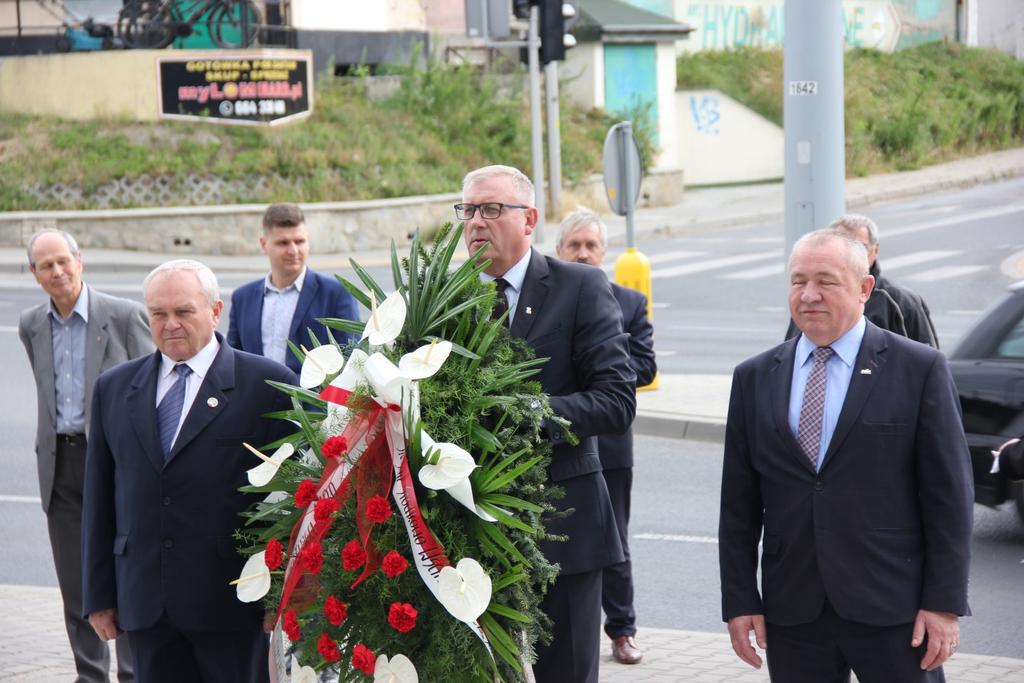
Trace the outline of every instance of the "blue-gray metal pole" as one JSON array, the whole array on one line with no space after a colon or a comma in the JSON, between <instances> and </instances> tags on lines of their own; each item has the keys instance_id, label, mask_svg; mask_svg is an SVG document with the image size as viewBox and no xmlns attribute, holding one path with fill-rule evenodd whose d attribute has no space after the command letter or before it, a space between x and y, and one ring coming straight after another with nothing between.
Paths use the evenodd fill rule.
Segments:
<instances>
[{"instance_id":1,"label":"blue-gray metal pole","mask_svg":"<svg viewBox=\"0 0 1024 683\"><path fill-rule=\"evenodd\" d=\"M532 180L535 188L535 203L539 216L534 235L534 243L543 242L543 230L545 219L545 191L544 178L540 74L539 41L539 18L540 6L531 4L530 11L528 41L528 63L531 118Z\"/></svg>"},{"instance_id":2,"label":"blue-gray metal pole","mask_svg":"<svg viewBox=\"0 0 1024 683\"><path fill-rule=\"evenodd\" d=\"M633 138L631 121L624 121L619 124L618 132L619 138L620 180L623 195L626 223L626 247L635 247L635 229L634 225L635 201L633 186L636 181L636 174L640 171L632 164L632 156Z\"/></svg>"},{"instance_id":3,"label":"blue-gray metal pole","mask_svg":"<svg viewBox=\"0 0 1024 683\"><path fill-rule=\"evenodd\" d=\"M845 211L844 85L843 70L844 47L841 0L786 0L784 46L785 228L785 256L787 260L793 245L800 236L827 225Z\"/></svg>"}]
</instances>

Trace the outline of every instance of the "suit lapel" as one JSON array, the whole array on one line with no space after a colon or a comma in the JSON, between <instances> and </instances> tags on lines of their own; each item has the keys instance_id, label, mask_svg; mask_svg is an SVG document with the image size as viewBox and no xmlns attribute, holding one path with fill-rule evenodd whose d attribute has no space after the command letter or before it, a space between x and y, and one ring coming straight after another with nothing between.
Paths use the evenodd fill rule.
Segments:
<instances>
[{"instance_id":1,"label":"suit lapel","mask_svg":"<svg viewBox=\"0 0 1024 683\"><path fill-rule=\"evenodd\" d=\"M771 410L776 429L787 446L786 450L794 455L798 460L809 472L814 473L814 469L799 443L789 424L789 408L795 359L795 351L799 335L781 346L774 356L775 364L770 372L771 400Z\"/></svg>"},{"instance_id":2,"label":"suit lapel","mask_svg":"<svg viewBox=\"0 0 1024 683\"><path fill-rule=\"evenodd\" d=\"M318 279L314 276L313 271L307 268L302 289L299 296L289 330L289 339L298 346L300 342L299 336L300 332L299 327L316 296L319 285Z\"/></svg>"},{"instance_id":3,"label":"suit lapel","mask_svg":"<svg viewBox=\"0 0 1024 683\"><path fill-rule=\"evenodd\" d=\"M88 410L89 397L91 397L93 388L98 377L109 339L109 333L108 329L109 319L106 308L100 305L95 291L90 290L89 294L88 315L85 344L85 381L84 388Z\"/></svg>"},{"instance_id":4,"label":"suit lapel","mask_svg":"<svg viewBox=\"0 0 1024 683\"><path fill-rule=\"evenodd\" d=\"M164 458L158 430L156 414L156 395L157 379L161 357L158 351L151 354L145 363L141 364L139 369L132 381L126 396L127 411L132 425L147 457L158 472L164 467Z\"/></svg>"},{"instance_id":5,"label":"suit lapel","mask_svg":"<svg viewBox=\"0 0 1024 683\"><path fill-rule=\"evenodd\" d=\"M544 256L531 248L531 256L517 304L514 319L510 329L511 335L518 338L527 339L534 322L540 315L548 294L549 286L547 280L549 273L549 268Z\"/></svg>"},{"instance_id":6,"label":"suit lapel","mask_svg":"<svg viewBox=\"0 0 1024 683\"><path fill-rule=\"evenodd\" d=\"M226 410L229 400L225 392L234 388L234 352L218 334L220 341L220 348L211 365L187 414L167 460L168 464L218 416Z\"/></svg>"},{"instance_id":7,"label":"suit lapel","mask_svg":"<svg viewBox=\"0 0 1024 683\"><path fill-rule=\"evenodd\" d=\"M846 396L821 469L828 467L858 418L868 398L880 377L886 359L884 354L887 348L887 342L879 329L868 321L860 350L857 355ZM868 370L871 374L862 374L861 370Z\"/></svg>"}]
</instances>

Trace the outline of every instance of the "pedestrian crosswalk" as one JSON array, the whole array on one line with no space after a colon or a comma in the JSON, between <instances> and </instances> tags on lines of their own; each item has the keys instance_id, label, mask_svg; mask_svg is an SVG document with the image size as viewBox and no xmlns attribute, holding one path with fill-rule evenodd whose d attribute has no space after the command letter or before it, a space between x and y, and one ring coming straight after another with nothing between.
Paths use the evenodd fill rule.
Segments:
<instances>
[{"instance_id":1,"label":"pedestrian crosswalk","mask_svg":"<svg viewBox=\"0 0 1024 683\"><path fill-rule=\"evenodd\" d=\"M753 281L779 279L786 273L782 248L728 253L727 247L720 250L676 250L649 254L652 280L665 280L693 275L727 281ZM880 260L885 275L897 275L902 281L931 282L963 278L996 268L999 264L962 264L966 252L959 250L944 250L935 249L917 251L891 256L883 254ZM611 278L614 271L614 255L606 261L605 269Z\"/></svg>"}]
</instances>

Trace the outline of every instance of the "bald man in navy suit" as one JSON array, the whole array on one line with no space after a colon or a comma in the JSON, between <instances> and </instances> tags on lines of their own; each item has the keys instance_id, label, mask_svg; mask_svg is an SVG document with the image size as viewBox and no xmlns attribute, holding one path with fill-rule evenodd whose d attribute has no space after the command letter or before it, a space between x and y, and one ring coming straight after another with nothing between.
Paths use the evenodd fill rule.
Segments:
<instances>
[{"instance_id":1,"label":"bald man in navy suit","mask_svg":"<svg viewBox=\"0 0 1024 683\"><path fill-rule=\"evenodd\" d=\"M788 682L848 682L851 669L862 683L944 681L942 666L959 645L959 616L968 615L968 580L973 504L972 470L955 388L944 356L935 349L877 327L864 318L864 307L873 286L864 245L840 230L828 229L807 234L795 244L789 263L790 311L802 334L737 366L727 419L721 498L719 545L723 613L736 655L758 669L762 662L749 640L753 630L758 647L766 650L771 680ZM757 586L759 542L761 547L761 591Z\"/></svg>"}]
</instances>

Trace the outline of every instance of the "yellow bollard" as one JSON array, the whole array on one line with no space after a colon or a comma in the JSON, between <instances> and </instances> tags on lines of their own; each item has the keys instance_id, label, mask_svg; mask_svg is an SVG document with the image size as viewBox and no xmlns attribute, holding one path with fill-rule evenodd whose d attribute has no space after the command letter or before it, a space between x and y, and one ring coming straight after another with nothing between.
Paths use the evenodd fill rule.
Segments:
<instances>
[{"instance_id":1,"label":"yellow bollard","mask_svg":"<svg viewBox=\"0 0 1024 683\"><path fill-rule=\"evenodd\" d=\"M617 284L643 293L647 299L647 312L649 320L653 323L653 303L651 279L651 269L649 259L634 247L628 247L626 251L618 257L615 264L614 279ZM658 389L660 385L659 377L657 373L651 383L645 386L636 388L639 391L646 391Z\"/></svg>"}]
</instances>

